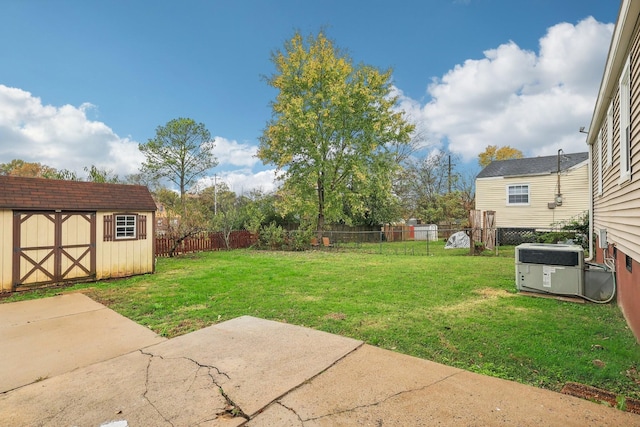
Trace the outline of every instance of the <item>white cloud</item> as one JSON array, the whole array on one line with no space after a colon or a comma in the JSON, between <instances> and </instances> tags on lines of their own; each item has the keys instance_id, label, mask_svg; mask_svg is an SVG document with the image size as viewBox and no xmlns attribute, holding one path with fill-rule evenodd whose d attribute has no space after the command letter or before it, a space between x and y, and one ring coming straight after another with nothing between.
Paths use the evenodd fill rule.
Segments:
<instances>
[{"instance_id":1,"label":"white cloud","mask_svg":"<svg viewBox=\"0 0 640 427\"><path fill-rule=\"evenodd\" d=\"M8 162L15 158L31 162L38 162L59 169L67 169L75 171L82 176L84 167L92 165L111 170L121 175L137 172L142 158L135 142L118 137L108 126L101 122L89 120L85 113L94 107L87 102L78 107L67 105L56 107L49 105L43 105L40 99L23 90L0 85L0 162Z\"/></svg>"},{"instance_id":2,"label":"white cloud","mask_svg":"<svg viewBox=\"0 0 640 427\"><path fill-rule=\"evenodd\" d=\"M248 144L243 144L233 140L229 140L220 136L216 136L214 139L215 145L214 152L220 164L227 164L244 167L252 167L259 161L256 156L257 150L257 146Z\"/></svg>"},{"instance_id":3,"label":"white cloud","mask_svg":"<svg viewBox=\"0 0 640 427\"><path fill-rule=\"evenodd\" d=\"M89 103L84 103L78 107L70 105L56 106L42 104L41 99L24 90L0 85L0 163L8 162L14 159L20 159L30 162L38 162L59 169L68 169L74 171L80 176L85 176L84 168L93 165L110 170L121 176L138 172L144 159L138 148L138 143L128 138L120 138L105 123L88 119L87 114L96 107ZM214 151L221 167L242 167L243 171L219 173L238 189L261 187L270 190L275 189L270 171L253 173L249 169L257 164L258 160L255 156L258 147L217 136L215 140L216 146Z\"/></svg>"},{"instance_id":4,"label":"white cloud","mask_svg":"<svg viewBox=\"0 0 640 427\"><path fill-rule=\"evenodd\" d=\"M448 143L450 151L459 155L466 161L472 160L489 145L510 146L520 149L528 156L553 154L561 147L566 152L586 151L585 137L577 131L582 126L588 126L600 82L613 29L613 24L603 24L590 17L575 25L562 23L549 28L545 36L540 39L539 53L523 50L512 41L484 52L484 59L465 61L431 83L427 89L432 100L423 106L399 93L402 108L419 121L419 126L427 130L430 139Z\"/></svg>"}]
</instances>

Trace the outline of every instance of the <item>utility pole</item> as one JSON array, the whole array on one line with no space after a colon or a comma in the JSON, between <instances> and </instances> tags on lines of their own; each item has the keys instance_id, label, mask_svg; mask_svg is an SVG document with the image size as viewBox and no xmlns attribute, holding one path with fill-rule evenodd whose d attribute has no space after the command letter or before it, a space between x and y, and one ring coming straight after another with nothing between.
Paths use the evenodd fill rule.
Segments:
<instances>
[{"instance_id":1,"label":"utility pole","mask_svg":"<svg viewBox=\"0 0 640 427\"><path fill-rule=\"evenodd\" d=\"M217 174L214 174L214 215L217 215Z\"/></svg>"},{"instance_id":2,"label":"utility pole","mask_svg":"<svg viewBox=\"0 0 640 427\"><path fill-rule=\"evenodd\" d=\"M450 194L452 191L452 180L451 175L452 165L451 160L451 156L449 153L448 158L448 193Z\"/></svg>"}]
</instances>

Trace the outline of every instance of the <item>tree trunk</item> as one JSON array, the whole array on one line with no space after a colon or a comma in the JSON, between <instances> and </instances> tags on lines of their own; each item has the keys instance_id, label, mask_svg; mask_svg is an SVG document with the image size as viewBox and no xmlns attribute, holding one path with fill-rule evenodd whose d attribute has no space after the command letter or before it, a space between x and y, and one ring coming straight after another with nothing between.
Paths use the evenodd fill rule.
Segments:
<instances>
[{"instance_id":1,"label":"tree trunk","mask_svg":"<svg viewBox=\"0 0 640 427\"><path fill-rule=\"evenodd\" d=\"M322 177L322 172L317 182L318 188L318 209L317 232L317 236L318 242L322 242L323 232L325 223L324 210L324 187Z\"/></svg>"},{"instance_id":2,"label":"tree trunk","mask_svg":"<svg viewBox=\"0 0 640 427\"><path fill-rule=\"evenodd\" d=\"M230 250L230 235L232 232L231 228L230 230L224 230L222 234L223 234L223 236L225 244L227 250Z\"/></svg>"},{"instance_id":3,"label":"tree trunk","mask_svg":"<svg viewBox=\"0 0 640 427\"><path fill-rule=\"evenodd\" d=\"M174 243L170 249L169 253L169 257L173 257L175 256L175 252L179 245L185 240L187 236L183 236L175 240Z\"/></svg>"}]
</instances>

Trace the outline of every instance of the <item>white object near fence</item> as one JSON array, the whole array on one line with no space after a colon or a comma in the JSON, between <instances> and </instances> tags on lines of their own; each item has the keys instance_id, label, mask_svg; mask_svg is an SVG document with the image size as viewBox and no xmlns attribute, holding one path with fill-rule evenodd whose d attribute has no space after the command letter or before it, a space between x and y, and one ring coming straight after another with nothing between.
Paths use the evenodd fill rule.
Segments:
<instances>
[{"instance_id":1,"label":"white object near fence","mask_svg":"<svg viewBox=\"0 0 640 427\"><path fill-rule=\"evenodd\" d=\"M414 228L414 239L422 241L438 241L438 226L435 224L424 224L422 225L417 225L413 226Z\"/></svg>"},{"instance_id":2,"label":"white object near fence","mask_svg":"<svg viewBox=\"0 0 640 427\"><path fill-rule=\"evenodd\" d=\"M445 246L445 249L464 248L470 248L470 239L468 235L464 231L460 231L455 233L450 236Z\"/></svg>"}]
</instances>

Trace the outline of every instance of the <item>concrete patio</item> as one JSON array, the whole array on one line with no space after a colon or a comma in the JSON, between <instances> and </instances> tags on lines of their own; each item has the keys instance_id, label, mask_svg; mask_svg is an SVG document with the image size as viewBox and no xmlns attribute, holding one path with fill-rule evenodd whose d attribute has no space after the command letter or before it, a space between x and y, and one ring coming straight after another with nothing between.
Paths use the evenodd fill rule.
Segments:
<instances>
[{"instance_id":1,"label":"concrete patio","mask_svg":"<svg viewBox=\"0 0 640 427\"><path fill-rule=\"evenodd\" d=\"M477 374L377 348L352 339L291 325L244 316L168 340L80 294L68 294L51 298L0 305L0 425L15 426L275 426L335 426L346 425L397 426L444 425L597 426L640 426L640 416L566 395Z\"/></svg>"}]
</instances>

